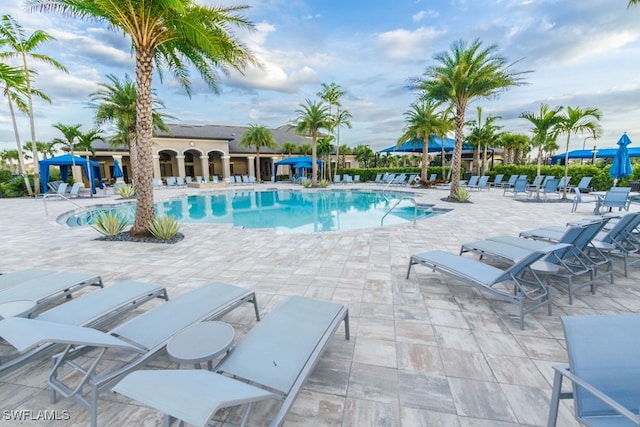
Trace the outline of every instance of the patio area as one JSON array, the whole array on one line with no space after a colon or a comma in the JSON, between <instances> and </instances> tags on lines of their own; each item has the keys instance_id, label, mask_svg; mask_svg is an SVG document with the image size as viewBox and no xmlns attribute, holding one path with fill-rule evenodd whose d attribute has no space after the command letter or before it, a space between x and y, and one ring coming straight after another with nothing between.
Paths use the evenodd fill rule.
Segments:
<instances>
[{"instance_id":1,"label":"patio area","mask_svg":"<svg viewBox=\"0 0 640 427\"><path fill-rule=\"evenodd\" d=\"M519 231L547 225L558 225L592 215L594 204L582 203L573 214L570 203L525 203L504 196L501 189L471 193L471 204L442 203L449 191L421 188L419 201L454 210L413 224L316 235L278 235L269 230L245 230L229 226L186 224L180 228L186 238L173 245L141 243L95 241L101 234L89 227L68 228L55 222L58 215L78 208L66 200L47 200L48 216L40 199L0 199L3 218L0 223L2 257L0 271L7 272L27 268L100 273L106 286L128 279L159 284L167 288L170 298L214 280L255 290L263 317L288 295L300 295L347 305L350 311L351 339L347 342L340 328L286 419L285 426L429 426L494 427L546 425L553 376L552 365L567 362L560 315L640 312L639 266L630 267L629 277L622 276L622 261L615 260L615 285L600 281L595 296L582 288L570 306L566 294L554 288L552 317L542 308L526 316L525 330L519 329L517 306L489 298L473 288L417 265L405 279L410 254L436 249L458 253L462 244L495 235L517 235ZM3 411L3 425L88 426L89 413L69 398L51 404L46 382L51 360L42 359L0 378L0 410L54 413L65 419L24 421L8 420ZM98 423L102 426L154 426L161 423L161 414L109 392L100 395ZM224 316L223 320L233 325L237 341L256 322L249 305ZM572 415L570 402L562 402L558 426L578 426ZM73 199L79 206L114 202L118 197L98 193L100 197ZM205 190L186 188L156 190L156 200ZM268 425L264 415L271 410L270 406L258 405L248 425ZM177 367L164 354L152 363L155 368ZM221 413L236 422L234 411ZM383 189L371 184L360 184L363 188ZM277 184L276 188L293 188L290 184ZM631 204L631 211L640 211L640 205Z\"/></svg>"}]
</instances>

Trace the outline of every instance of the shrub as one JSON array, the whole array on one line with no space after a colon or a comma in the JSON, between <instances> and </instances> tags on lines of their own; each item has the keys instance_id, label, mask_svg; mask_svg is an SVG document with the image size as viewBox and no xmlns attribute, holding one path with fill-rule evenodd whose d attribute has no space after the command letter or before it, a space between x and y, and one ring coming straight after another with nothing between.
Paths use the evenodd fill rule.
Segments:
<instances>
[{"instance_id":1,"label":"shrub","mask_svg":"<svg viewBox=\"0 0 640 427\"><path fill-rule=\"evenodd\" d=\"M134 187L128 184L122 184L124 185L120 185L115 189L115 193L122 197L122 198L129 199L134 197L135 193Z\"/></svg>"},{"instance_id":2,"label":"shrub","mask_svg":"<svg viewBox=\"0 0 640 427\"><path fill-rule=\"evenodd\" d=\"M305 188L309 188L311 186L312 182L310 179L305 179L302 183L303 187Z\"/></svg>"},{"instance_id":3,"label":"shrub","mask_svg":"<svg viewBox=\"0 0 640 427\"><path fill-rule=\"evenodd\" d=\"M148 229L151 234L158 239L163 240L169 240L175 236L178 232L180 226L175 220L174 216L161 215L161 216L156 217L154 221L150 222Z\"/></svg>"},{"instance_id":4,"label":"shrub","mask_svg":"<svg viewBox=\"0 0 640 427\"><path fill-rule=\"evenodd\" d=\"M459 187L453 194L453 198L458 201L461 202L465 202L469 200L470 198L470 193L468 189L463 187Z\"/></svg>"},{"instance_id":5,"label":"shrub","mask_svg":"<svg viewBox=\"0 0 640 427\"><path fill-rule=\"evenodd\" d=\"M117 212L112 212L106 213L103 210L95 220L95 225L92 227L104 235L109 236L115 236L121 233L127 226L127 221L123 219L119 216Z\"/></svg>"},{"instance_id":6,"label":"shrub","mask_svg":"<svg viewBox=\"0 0 640 427\"><path fill-rule=\"evenodd\" d=\"M329 181L325 179L323 179L319 181L319 185L321 188L325 188L329 186Z\"/></svg>"}]
</instances>

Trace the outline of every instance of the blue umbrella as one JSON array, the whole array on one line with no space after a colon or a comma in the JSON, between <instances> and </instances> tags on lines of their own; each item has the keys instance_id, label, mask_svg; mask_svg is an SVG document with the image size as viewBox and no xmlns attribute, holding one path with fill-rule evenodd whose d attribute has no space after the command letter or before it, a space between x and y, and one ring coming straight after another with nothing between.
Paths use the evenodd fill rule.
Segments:
<instances>
[{"instance_id":1,"label":"blue umbrella","mask_svg":"<svg viewBox=\"0 0 640 427\"><path fill-rule=\"evenodd\" d=\"M617 143L619 147L614 158L609 170L610 176L615 179L620 179L630 175L633 173L632 167L628 153L627 147L631 142L631 141L625 132Z\"/></svg>"},{"instance_id":2,"label":"blue umbrella","mask_svg":"<svg viewBox=\"0 0 640 427\"><path fill-rule=\"evenodd\" d=\"M124 174L120 165L119 161L116 159L114 160L113 177L117 178L121 178L125 175Z\"/></svg>"}]
</instances>

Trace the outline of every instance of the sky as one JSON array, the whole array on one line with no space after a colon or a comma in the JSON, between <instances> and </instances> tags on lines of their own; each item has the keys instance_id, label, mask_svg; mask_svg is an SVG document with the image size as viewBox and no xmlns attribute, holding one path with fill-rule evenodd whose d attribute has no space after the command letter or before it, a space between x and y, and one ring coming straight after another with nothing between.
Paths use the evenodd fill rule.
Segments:
<instances>
[{"instance_id":1,"label":"sky","mask_svg":"<svg viewBox=\"0 0 640 427\"><path fill-rule=\"evenodd\" d=\"M409 82L437 63L433 55L449 51L453 42L480 40L485 47L495 44L498 50L513 66L513 70L526 72L526 84L509 89L489 99L478 99L467 108L466 120L476 119L478 105L485 116L501 116L502 131L530 134L529 122L518 117L525 112L538 112L541 104L600 109L602 134L595 142L600 147L613 147L625 131L638 146L640 142L640 7L627 9L627 0L586 0L576 1L544 0L410 0L249 0L238 2L227 0L198 0L202 4L222 6L248 5L242 14L255 25L254 31L234 30L235 36L244 43L262 65L249 68L243 73L218 74L218 95L205 84L195 70L191 75L192 92L190 97L168 72L154 76L153 87L175 123L190 125L212 124L246 126L256 124L274 127L292 123L305 100L316 101L324 83L336 83L346 93L341 100L342 108L350 111L352 128L340 128L339 142L354 147L362 143L378 150L394 145L404 131L406 113L418 95L409 88ZM52 124L82 125L83 132L94 128L94 110L88 106L90 96L110 73L121 79L136 74L129 38L98 23L29 11L22 0L3 0L2 13L10 14L28 33L42 29L57 39L44 44L37 52L49 55L68 67L68 75L43 63L31 62L30 66L36 69L35 87L50 96L51 104L35 100L36 140L47 141L62 136ZM6 100L0 103L0 150L17 147ZM593 148L594 139L572 134L570 149ZM23 115L18 122L21 142L30 140L29 122ZM564 152L566 137L559 137L560 152ZM105 127L106 135L113 130Z\"/></svg>"}]
</instances>

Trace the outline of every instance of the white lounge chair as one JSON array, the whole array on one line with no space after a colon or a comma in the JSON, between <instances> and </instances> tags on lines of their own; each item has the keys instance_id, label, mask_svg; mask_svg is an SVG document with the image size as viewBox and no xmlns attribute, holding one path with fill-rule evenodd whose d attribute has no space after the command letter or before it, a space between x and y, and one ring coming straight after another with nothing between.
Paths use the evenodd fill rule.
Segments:
<instances>
[{"instance_id":1,"label":"white lounge chair","mask_svg":"<svg viewBox=\"0 0 640 427\"><path fill-rule=\"evenodd\" d=\"M54 364L47 380L52 392L52 402L56 400L57 394L75 399L91 413L91 427L97 427L97 409L99 393L110 388L128 373L149 361L163 350L171 337L189 325L205 320L216 319L246 302L253 303L256 317L260 319L254 292L233 286L215 282L189 292L141 314L107 333L89 328L65 325L33 319L9 318L0 321L0 336L22 353L43 343L66 344L65 350L54 358ZM114 365L112 360L106 360L104 356L111 349L118 349L131 355L130 360ZM118 359L122 361L126 354L120 354Z\"/></svg>"},{"instance_id":2,"label":"white lounge chair","mask_svg":"<svg viewBox=\"0 0 640 427\"><path fill-rule=\"evenodd\" d=\"M56 191L52 193L46 193L43 197L43 199L52 198L52 197L61 198L66 198L66 192L68 185L68 184L63 182L58 185L58 186Z\"/></svg>"},{"instance_id":3,"label":"white lounge chair","mask_svg":"<svg viewBox=\"0 0 640 427\"><path fill-rule=\"evenodd\" d=\"M34 319L61 324L81 326L96 328L103 325L155 298L168 299L165 288L152 284L130 281L124 281L84 295L54 307L35 316ZM43 356L52 350L54 346L52 343L44 343L28 351L10 358L3 356L0 366L0 375L8 373L37 357Z\"/></svg>"},{"instance_id":4,"label":"white lounge chair","mask_svg":"<svg viewBox=\"0 0 640 427\"><path fill-rule=\"evenodd\" d=\"M205 426L218 409L248 403L242 425L248 420L253 402L268 399L282 400L282 404L270 423L271 427L281 425L305 382L312 373L330 340L343 322L345 327L345 338L349 340L349 321L347 306L295 296L288 299L249 331L222 361L212 371L172 370L138 371L130 374L114 387L114 392L122 394L165 413L167 424L176 418L197 426Z\"/></svg>"}]
</instances>

